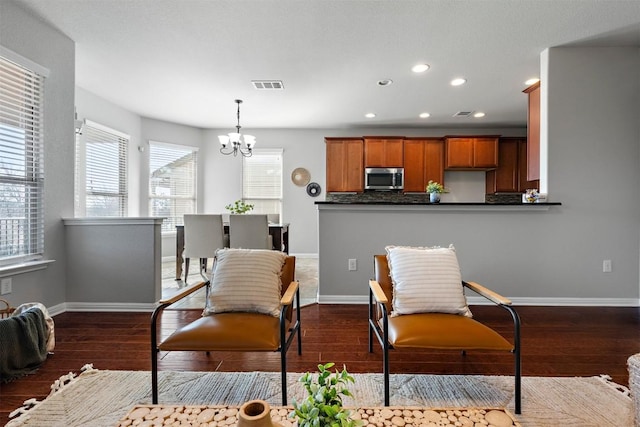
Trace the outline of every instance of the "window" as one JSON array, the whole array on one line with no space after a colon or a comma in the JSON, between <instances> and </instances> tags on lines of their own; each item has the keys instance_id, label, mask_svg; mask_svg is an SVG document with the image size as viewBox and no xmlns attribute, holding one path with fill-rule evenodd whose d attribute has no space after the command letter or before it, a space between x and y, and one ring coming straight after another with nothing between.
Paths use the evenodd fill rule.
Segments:
<instances>
[{"instance_id":1,"label":"window","mask_svg":"<svg viewBox=\"0 0 640 427\"><path fill-rule=\"evenodd\" d=\"M127 155L129 136L107 127L87 120L83 128L82 134L76 136L76 174L75 197L75 217L123 217L127 215L128 194L127 189Z\"/></svg>"},{"instance_id":2,"label":"window","mask_svg":"<svg viewBox=\"0 0 640 427\"><path fill-rule=\"evenodd\" d=\"M255 205L252 213L261 214L276 214L281 217L282 207L282 149L254 149L252 157L243 157L243 200L247 203Z\"/></svg>"},{"instance_id":3,"label":"window","mask_svg":"<svg viewBox=\"0 0 640 427\"><path fill-rule=\"evenodd\" d=\"M183 223L183 214L196 213L196 200L197 156L198 148L150 141L149 158L150 165L149 188L149 211L151 216L165 218L162 227L163 232L175 231L175 226Z\"/></svg>"},{"instance_id":4,"label":"window","mask_svg":"<svg viewBox=\"0 0 640 427\"><path fill-rule=\"evenodd\" d=\"M2 48L0 59L0 265L8 265L41 258L44 251L44 227L43 198L44 177L43 164L43 89L46 70L32 71L42 67L19 66L19 56L13 54L11 60L7 59L6 50Z\"/></svg>"}]
</instances>

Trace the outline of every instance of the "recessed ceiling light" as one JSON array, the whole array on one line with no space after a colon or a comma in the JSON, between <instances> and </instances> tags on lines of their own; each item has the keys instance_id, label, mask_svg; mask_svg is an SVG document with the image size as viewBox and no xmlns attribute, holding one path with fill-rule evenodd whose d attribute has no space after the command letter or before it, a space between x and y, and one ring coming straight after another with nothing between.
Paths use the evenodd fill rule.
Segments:
<instances>
[{"instance_id":1,"label":"recessed ceiling light","mask_svg":"<svg viewBox=\"0 0 640 427\"><path fill-rule=\"evenodd\" d=\"M428 118L430 117L430 113L426 112L424 112L419 115L420 118Z\"/></svg>"},{"instance_id":2,"label":"recessed ceiling light","mask_svg":"<svg viewBox=\"0 0 640 427\"><path fill-rule=\"evenodd\" d=\"M415 73L422 73L428 70L431 67L427 64L416 64L418 65L414 65L411 70Z\"/></svg>"},{"instance_id":3,"label":"recessed ceiling light","mask_svg":"<svg viewBox=\"0 0 640 427\"><path fill-rule=\"evenodd\" d=\"M540 79L538 78L532 78L527 80L523 83L528 86L532 85L540 81Z\"/></svg>"},{"instance_id":4,"label":"recessed ceiling light","mask_svg":"<svg viewBox=\"0 0 640 427\"><path fill-rule=\"evenodd\" d=\"M376 116L376 114L374 113L369 113L365 114L365 117L368 118L375 118Z\"/></svg>"},{"instance_id":5,"label":"recessed ceiling light","mask_svg":"<svg viewBox=\"0 0 640 427\"><path fill-rule=\"evenodd\" d=\"M384 80L380 80L376 83L380 86L388 86L392 84L393 82L393 80L389 79L382 79Z\"/></svg>"},{"instance_id":6,"label":"recessed ceiling light","mask_svg":"<svg viewBox=\"0 0 640 427\"><path fill-rule=\"evenodd\" d=\"M476 118L480 118L485 116L485 113L483 112L477 112L472 115Z\"/></svg>"},{"instance_id":7,"label":"recessed ceiling light","mask_svg":"<svg viewBox=\"0 0 640 427\"><path fill-rule=\"evenodd\" d=\"M457 79L453 79L450 84L453 86L459 86L465 83L466 83L466 79L462 78L455 78Z\"/></svg>"}]
</instances>

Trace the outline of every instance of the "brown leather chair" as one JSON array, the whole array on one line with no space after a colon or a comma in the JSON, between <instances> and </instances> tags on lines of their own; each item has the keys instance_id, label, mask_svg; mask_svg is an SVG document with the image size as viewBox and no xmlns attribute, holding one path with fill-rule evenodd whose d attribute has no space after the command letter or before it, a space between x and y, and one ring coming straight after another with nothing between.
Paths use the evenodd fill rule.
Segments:
<instances>
[{"instance_id":1,"label":"brown leather chair","mask_svg":"<svg viewBox=\"0 0 640 427\"><path fill-rule=\"evenodd\" d=\"M461 285L486 298L493 303L505 309L511 314L514 324L514 343L512 344L494 330L471 318L456 314L432 313L407 314L391 317L393 287L386 255L374 255L374 268L375 280L370 280L369 313L369 352L373 352L373 334L375 334L383 349L384 401L385 406L389 406L389 349L398 348L418 348L462 351L463 356L467 350L491 350L513 352L515 360L515 413L521 414L521 372L520 349L520 320L510 301L496 293L476 283L463 281Z\"/></svg>"},{"instance_id":2,"label":"brown leather chair","mask_svg":"<svg viewBox=\"0 0 640 427\"><path fill-rule=\"evenodd\" d=\"M227 312L206 315L178 329L165 339L158 342L158 322L164 309L203 287L209 288L211 282L203 282L189 286L172 298L161 300L153 313L151 323L152 397L153 404L158 404L158 352L163 351L206 351L236 351L249 352L272 351L281 353L282 404L287 405L286 354L288 349L297 333L298 354L301 355L300 314L300 298L298 284L294 279L295 271L295 257L287 256L281 272L281 307L279 317L253 312ZM293 319L293 309L294 297L296 310L295 323Z\"/></svg>"}]
</instances>

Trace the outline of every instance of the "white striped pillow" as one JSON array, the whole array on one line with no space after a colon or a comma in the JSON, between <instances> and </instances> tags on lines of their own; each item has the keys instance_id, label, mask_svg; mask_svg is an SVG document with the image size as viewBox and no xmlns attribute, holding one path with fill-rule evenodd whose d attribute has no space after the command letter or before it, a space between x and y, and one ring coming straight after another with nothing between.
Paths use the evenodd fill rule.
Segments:
<instances>
[{"instance_id":1,"label":"white striped pillow","mask_svg":"<svg viewBox=\"0 0 640 427\"><path fill-rule=\"evenodd\" d=\"M393 285L392 316L415 313L434 312L459 314L472 317L463 291L461 274L454 247L452 245L447 248L433 247L435 248L390 246L385 247Z\"/></svg>"},{"instance_id":2,"label":"white striped pillow","mask_svg":"<svg viewBox=\"0 0 640 427\"><path fill-rule=\"evenodd\" d=\"M281 294L281 272L286 256L283 252L268 250L244 249L221 249L217 251L215 268L208 299L204 314L209 314L225 312L257 312L279 317Z\"/></svg>"}]
</instances>

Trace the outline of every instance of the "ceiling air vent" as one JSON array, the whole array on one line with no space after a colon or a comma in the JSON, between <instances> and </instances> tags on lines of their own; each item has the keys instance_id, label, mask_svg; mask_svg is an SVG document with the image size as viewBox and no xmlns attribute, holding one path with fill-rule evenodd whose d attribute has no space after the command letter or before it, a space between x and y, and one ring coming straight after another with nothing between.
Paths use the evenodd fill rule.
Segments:
<instances>
[{"instance_id":1,"label":"ceiling air vent","mask_svg":"<svg viewBox=\"0 0 640 427\"><path fill-rule=\"evenodd\" d=\"M255 89L260 90L283 90L284 88L282 81L278 80L252 80L252 83Z\"/></svg>"},{"instance_id":2,"label":"ceiling air vent","mask_svg":"<svg viewBox=\"0 0 640 427\"><path fill-rule=\"evenodd\" d=\"M469 117L472 115L473 111L459 111L452 116L455 117Z\"/></svg>"}]
</instances>

